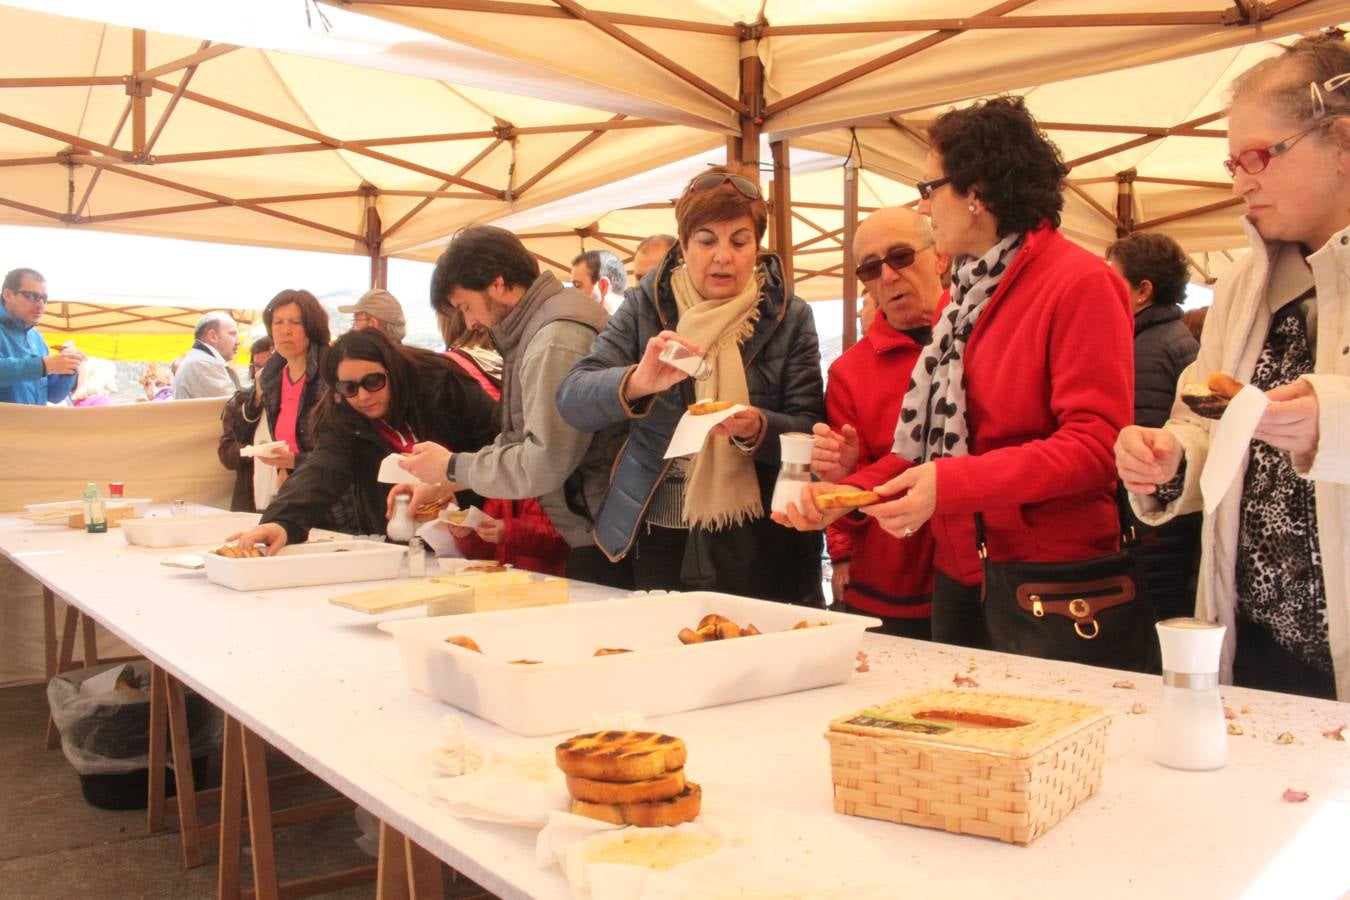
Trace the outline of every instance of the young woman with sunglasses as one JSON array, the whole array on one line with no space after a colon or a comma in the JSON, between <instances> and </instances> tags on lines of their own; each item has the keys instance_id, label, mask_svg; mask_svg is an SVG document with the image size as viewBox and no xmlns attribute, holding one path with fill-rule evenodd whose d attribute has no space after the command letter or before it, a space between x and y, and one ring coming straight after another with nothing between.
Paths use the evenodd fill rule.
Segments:
<instances>
[{"instance_id":1,"label":"young woman with sunglasses","mask_svg":"<svg viewBox=\"0 0 1350 900\"><path fill-rule=\"evenodd\" d=\"M418 441L433 441L456 450L473 451L491 442L496 434L496 403L453 361L431 351L394 344L379 331L367 329L344 334L325 353L319 370L324 384L331 385L310 422L315 444L301 467L284 483L257 528L240 536L241 542L267 544L269 556L289 543L305 541L310 528L321 525L330 507L349 493L355 503L355 533L383 533L386 523L386 500L391 486L376 481L381 461L391 452L408 453Z\"/></svg>"},{"instance_id":2,"label":"young woman with sunglasses","mask_svg":"<svg viewBox=\"0 0 1350 900\"><path fill-rule=\"evenodd\" d=\"M592 347L561 384L557 397L560 413L574 427L591 432L616 423L628 423L628 437L594 527L597 545L612 561L631 556L638 589L711 588L751 596L795 602L820 600L820 536L799 534L776 527L767 516L780 458L780 434L806 431L823 418L822 378L817 337L807 304L785 292L779 262L758 249L767 225L767 207L755 182L728 168L716 167L692 180L676 204L679 241L642 283L626 290L626 299ZM669 461L663 457L678 422L695 400L733 401L747 407L716 425L697 455ZM712 374L700 381L660 359L663 350L674 341L702 355Z\"/></svg>"},{"instance_id":3,"label":"young woman with sunglasses","mask_svg":"<svg viewBox=\"0 0 1350 900\"><path fill-rule=\"evenodd\" d=\"M1183 381L1203 381L1218 371L1263 391L1268 401L1241 470L1213 513L1204 516L1197 616L1226 624L1222 675L1240 685L1350 701L1350 428L1350 348L1344 339L1350 324L1350 48L1339 33L1303 39L1239 76L1232 88L1226 167L1247 210L1243 224L1252 247L1218 288L1201 338L1199 355ZM1118 471L1142 520L1152 525L1201 509L1200 476L1205 464L1213 425L1178 402L1164 428L1125 428L1116 446Z\"/></svg>"},{"instance_id":4,"label":"young woman with sunglasses","mask_svg":"<svg viewBox=\"0 0 1350 900\"><path fill-rule=\"evenodd\" d=\"M1065 170L1057 147L1043 134L1020 97L1003 96L945 113L932 123L919 212L930 217L937 252L953 257L954 272L947 302L906 386L890 454L842 481L892 498L863 509L888 533L909 540L927 523L934 541L933 640L971 646L1008 646L1004 636L988 634L982 606L983 566L975 535L975 513L984 520L989 557L995 561L1074 562L1116 552L1120 536L1111 450L1120 429L1132 421L1132 324L1126 287L1099 258L1066 239L1059 231ZM823 480L804 489L800 508L790 507L784 520L799 528L821 528L842 514L817 507L815 496L838 488ZM820 458L829 436L817 436L816 452Z\"/></svg>"}]
</instances>

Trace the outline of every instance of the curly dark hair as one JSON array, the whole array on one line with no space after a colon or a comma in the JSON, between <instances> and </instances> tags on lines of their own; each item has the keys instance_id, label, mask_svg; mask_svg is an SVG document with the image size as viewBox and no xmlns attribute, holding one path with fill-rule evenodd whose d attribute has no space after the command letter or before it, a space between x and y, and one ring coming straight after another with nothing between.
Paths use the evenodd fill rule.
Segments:
<instances>
[{"instance_id":1,"label":"curly dark hair","mask_svg":"<svg viewBox=\"0 0 1350 900\"><path fill-rule=\"evenodd\" d=\"M1063 180L1068 172L1057 146L1044 135L1019 96L1005 95L975 102L970 107L950 110L932 122L928 130L931 147L941 158L945 173L957 194L974 193L996 218L999 236L1032 230L1046 219L1057 227L1061 220Z\"/></svg>"},{"instance_id":2,"label":"curly dark hair","mask_svg":"<svg viewBox=\"0 0 1350 900\"><path fill-rule=\"evenodd\" d=\"M1118 262L1127 281L1136 290L1143 281L1149 281L1153 288L1152 301L1158 304L1179 304L1184 301L1190 266L1190 262L1181 246L1168 235L1157 233L1133 233L1111 245L1106 258Z\"/></svg>"},{"instance_id":3,"label":"curly dark hair","mask_svg":"<svg viewBox=\"0 0 1350 900\"><path fill-rule=\"evenodd\" d=\"M457 287L473 291L483 291L500 276L506 287L529 288L540 275L539 263L514 233L494 226L477 225L465 228L456 233L435 264L430 287L430 303L434 311L443 313L450 309L449 296Z\"/></svg>"}]
</instances>

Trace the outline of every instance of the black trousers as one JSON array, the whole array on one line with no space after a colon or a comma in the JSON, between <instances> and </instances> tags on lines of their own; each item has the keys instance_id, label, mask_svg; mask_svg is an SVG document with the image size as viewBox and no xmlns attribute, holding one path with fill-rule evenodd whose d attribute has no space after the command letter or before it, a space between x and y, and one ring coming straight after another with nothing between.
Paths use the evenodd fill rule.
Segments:
<instances>
[{"instance_id":1,"label":"black trousers","mask_svg":"<svg viewBox=\"0 0 1350 900\"><path fill-rule=\"evenodd\" d=\"M905 618L877 615L842 602L842 612L866 616L873 616L882 620L882 625L869 629L875 633L927 641L933 639L932 630L932 619L927 617L919 618Z\"/></svg>"},{"instance_id":2,"label":"black trousers","mask_svg":"<svg viewBox=\"0 0 1350 900\"><path fill-rule=\"evenodd\" d=\"M981 649L990 649L990 642L984 619L980 585L967 586L947 576L940 570L935 570L935 580L932 607L932 641Z\"/></svg>"},{"instance_id":3,"label":"black trousers","mask_svg":"<svg viewBox=\"0 0 1350 900\"><path fill-rule=\"evenodd\" d=\"M585 581L622 590L630 590L634 588L631 564L627 558L616 563L611 562L597 546L573 547L569 554L566 566L566 576L570 579Z\"/></svg>"},{"instance_id":4,"label":"black trousers","mask_svg":"<svg viewBox=\"0 0 1350 900\"><path fill-rule=\"evenodd\" d=\"M1240 616L1237 621L1237 642L1234 663L1234 683L1238 686L1336 700L1334 673L1311 666L1278 644L1267 628Z\"/></svg>"}]
</instances>

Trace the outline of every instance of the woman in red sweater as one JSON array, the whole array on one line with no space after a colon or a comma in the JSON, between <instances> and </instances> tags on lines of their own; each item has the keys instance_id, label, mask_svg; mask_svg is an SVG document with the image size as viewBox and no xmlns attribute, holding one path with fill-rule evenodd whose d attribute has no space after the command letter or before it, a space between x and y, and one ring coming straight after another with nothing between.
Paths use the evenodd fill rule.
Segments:
<instances>
[{"instance_id":1,"label":"woman in red sweater","mask_svg":"<svg viewBox=\"0 0 1350 900\"><path fill-rule=\"evenodd\" d=\"M988 646L980 599L983 570L974 535L974 513L983 514L990 559L1060 562L1087 559L1116 551L1120 529L1115 504L1114 440L1133 415L1132 323L1126 286L1100 259L1065 239L1058 230L1065 170L1057 148L1044 136L1019 97L999 97L944 114L932 123L919 211L931 217L937 250L955 260L949 301L908 383L890 455L842 480L893 498L865 509L888 533L907 538L928 522L934 539L933 639L971 646ZM814 497L837 486L817 481L782 521L802 529L825 527L843 512L817 508ZM819 471L838 470L842 445L826 435L817 439L815 455Z\"/></svg>"}]
</instances>

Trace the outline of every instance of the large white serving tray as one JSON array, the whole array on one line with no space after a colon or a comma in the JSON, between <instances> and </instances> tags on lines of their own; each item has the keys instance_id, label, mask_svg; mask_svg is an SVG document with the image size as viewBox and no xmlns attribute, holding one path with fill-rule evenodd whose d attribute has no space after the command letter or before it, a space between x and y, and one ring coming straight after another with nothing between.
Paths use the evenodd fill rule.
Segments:
<instances>
[{"instance_id":1,"label":"large white serving tray","mask_svg":"<svg viewBox=\"0 0 1350 900\"><path fill-rule=\"evenodd\" d=\"M260 590L337 583L372 581L397 578L406 549L401 545L354 539L292 545L283 548L277 556L256 558L226 558L212 552L203 553L208 581L236 590Z\"/></svg>"},{"instance_id":2,"label":"large white serving tray","mask_svg":"<svg viewBox=\"0 0 1350 900\"><path fill-rule=\"evenodd\" d=\"M434 618L380 622L379 627L395 636L405 673L412 687L524 736L544 735L593 726L596 714L633 713L655 716L842 683L850 677L865 628L880 624L878 619L709 592L690 592L636 596L596 602ZM689 645L681 644L677 636L682 628L694 628L707 613L720 613L742 626L754 623L762 635ZM478 653L445 642L447 636L471 636L484 652ZM597 648L626 648L635 652L595 657ZM801 621L830 623L824 626L792 630ZM518 659L540 660L536 665L511 664Z\"/></svg>"},{"instance_id":3,"label":"large white serving tray","mask_svg":"<svg viewBox=\"0 0 1350 900\"><path fill-rule=\"evenodd\" d=\"M168 515L126 519L121 522L122 532L128 544L157 548L222 543L230 535L253 528L259 523L260 514L235 512L177 516Z\"/></svg>"}]
</instances>

